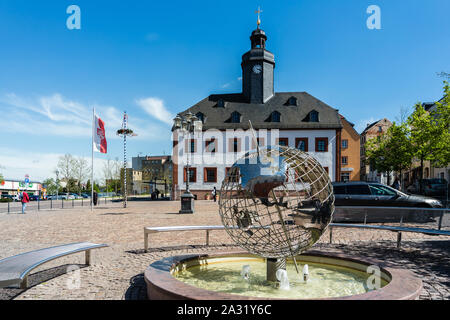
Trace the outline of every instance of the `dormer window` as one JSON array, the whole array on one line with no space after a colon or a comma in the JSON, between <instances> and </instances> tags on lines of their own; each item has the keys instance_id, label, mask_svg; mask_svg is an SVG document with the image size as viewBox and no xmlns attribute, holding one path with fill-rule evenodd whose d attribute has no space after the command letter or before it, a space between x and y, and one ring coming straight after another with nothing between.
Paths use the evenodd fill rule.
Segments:
<instances>
[{"instance_id":1,"label":"dormer window","mask_svg":"<svg viewBox=\"0 0 450 320\"><path fill-rule=\"evenodd\" d=\"M277 111L274 111L271 115L271 122L280 122L281 118L281 114Z\"/></svg>"},{"instance_id":2,"label":"dormer window","mask_svg":"<svg viewBox=\"0 0 450 320\"><path fill-rule=\"evenodd\" d=\"M219 99L217 103L217 107L221 108L225 108L225 101L223 99Z\"/></svg>"},{"instance_id":3,"label":"dormer window","mask_svg":"<svg viewBox=\"0 0 450 320\"><path fill-rule=\"evenodd\" d=\"M198 112L196 115L196 116L198 119L198 120L202 121L203 124L205 121L205 117L203 113L202 112Z\"/></svg>"},{"instance_id":4,"label":"dormer window","mask_svg":"<svg viewBox=\"0 0 450 320\"><path fill-rule=\"evenodd\" d=\"M316 111L314 110L310 112L305 119L302 120L305 122L319 122L319 113Z\"/></svg>"},{"instance_id":5,"label":"dormer window","mask_svg":"<svg viewBox=\"0 0 450 320\"><path fill-rule=\"evenodd\" d=\"M290 97L287 102L286 105L291 106L296 106L298 105L297 100L297 98L295 97Z\"/></svg>"},{"instance_id":6,"label":"dormer window","mask_svg":"<svg viewBox=\"0 0 450 320\"><path fill-rule=\"evenodd\" d=\"M241 121L241 114L238 112L236 111L231 114L231 123L240 123Z\"/></svg>"}]
</instances>

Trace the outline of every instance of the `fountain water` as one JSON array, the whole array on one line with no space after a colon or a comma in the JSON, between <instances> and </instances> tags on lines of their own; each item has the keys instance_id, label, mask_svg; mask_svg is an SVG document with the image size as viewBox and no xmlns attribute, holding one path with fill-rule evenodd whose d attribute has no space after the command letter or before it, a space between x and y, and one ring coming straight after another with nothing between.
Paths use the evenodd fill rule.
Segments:
<instances>
[{"instance_id":1,"label":"fountain water","mask_svg":"<svg viewBox=\"0 0 450 320\"><path fill-rule=\"evenodd\" d=\"M280 282L280 286L279 288L283 290L288 290L290 289L290 285L287 273L287 271L283 269L279 269L278 271L277 269L276 276L277 280Z\"/></svg>"},{"instance_id":2,"label":"fountain water","mask_svg":"<svg viewBox=\"0 0 450 320\"><path fill-rule=\"evenodd\" d=\"M303 273L303 278L304 282L307 282L309 278L309 267L306 263L303 268L302 275Z\"/></svg>"},{"instance_id":3,"label":"fountain water","mask_svg":"<svg viewBox=\"0 0 450 320\"><path fill-rule=\"evenodd\" d=\"M242 268L241 275L244 279L248 281L250 276L250 266L248 265L244 265Z\"/></svg>"}]
</instances>

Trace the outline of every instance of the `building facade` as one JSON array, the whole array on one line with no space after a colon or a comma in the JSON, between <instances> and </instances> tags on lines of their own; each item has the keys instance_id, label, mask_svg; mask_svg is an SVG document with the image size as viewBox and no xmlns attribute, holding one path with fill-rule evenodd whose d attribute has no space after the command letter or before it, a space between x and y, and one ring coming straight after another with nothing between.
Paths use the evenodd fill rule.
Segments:
<instances>
[{"instance_id":1,"label":"building facade","mask_svg":"<svg viewBox=\"0 0 450 320\"><path fill-rule=\"evenodd\" d=\"M341 121L343 126L342 130L341 139L341 170L340 181L360 181L360 136L354 128L354 124L347 120L341 114Z\"/></svg>"},{"instance_id":2,"label":"building facade","mask_svg":"<svg viewBox=\"0 0 450 320\"><path fill-rule=\"evenodd\" d=\"M365 153L365 143L371 139L377 138L386 133L390 126L392 126L392 122L385 118L367 125L365 129L360 135L361 176L361 181L375 181L379 183L385 184L389 184L393 183L394 173L386 174L388 173L381 173L371 167L369 162L366 158Z\"/></svg>"},{"instance_id":3,"label":"building facade","mask_svg":"<svg viewBox=\"0 0 450 320\"><path fill-rule=\"evenodd\" d=\"M23 181L10 179L4 179L0 181L0 195L17 195L24 191L30 194L37 195L45 191L42 186L41 182L30 181L28 184Z\"/></svg>"},{"instance_id":4,"label":"building facade","mask_svg":"<svg viewBox=\"0 0 450 320\"><path fill-rule=\"evenodd\" d=\"M162 156L154 156L134 157L132 158L133 178L133 192L136 194L149 194L156 190L163 194L169 193L172 188L172 174L173 170L172 157L164 155Z\"/></svg>"},{"instance_id":5,"label":"building facade","mask_svg":"<svg viewBox=\"0 0 450 320\"><path fill-rule=\"evenodd\" d=\"M173 178L175 198L186 189L186 181L189 177L190 191L200 199L205 199L215 187L220 190L223 179L232 164L247 152L256 148L249 121L250 120L260 147L278 144L300 149L315 156L328 173L333 181L339 181L341 176L341 134L343 126L338 111L305 92L274 92L274 77L275 59L273 54L266 49L267 35L258 27L251 35L251 49L242 56L242 92L233 94L215 94L207 97L188 109L180 113L181 117L191 113L204 123L202 133L189 134L177 129L173 128ZM186 167L189 163L189 173Z\"/></svg>"}]
</instances>

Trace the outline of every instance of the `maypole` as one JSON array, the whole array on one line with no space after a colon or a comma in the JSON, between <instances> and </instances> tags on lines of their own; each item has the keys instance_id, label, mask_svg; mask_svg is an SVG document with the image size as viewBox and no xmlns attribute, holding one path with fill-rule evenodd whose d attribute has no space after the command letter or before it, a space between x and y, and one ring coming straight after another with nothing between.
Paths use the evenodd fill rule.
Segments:
<instances>
[{"instance_id":1,"label":"maypole","mask_svg":"<svg viewBox=\"0 0 450 320\"><path fill-rule=\"evenodd\" d=\"M124 166L123 168L124 182L123 184L124 188L123 192L124 198L123 204L125 209L127 206L127 161L126 148L127 136L133 137L134 136L138 136L132 130L128 128L128 116L125 110L123 119L122 128L117 131L117 135L123 137L124 151Z\"/></svg>"}]
</instances>

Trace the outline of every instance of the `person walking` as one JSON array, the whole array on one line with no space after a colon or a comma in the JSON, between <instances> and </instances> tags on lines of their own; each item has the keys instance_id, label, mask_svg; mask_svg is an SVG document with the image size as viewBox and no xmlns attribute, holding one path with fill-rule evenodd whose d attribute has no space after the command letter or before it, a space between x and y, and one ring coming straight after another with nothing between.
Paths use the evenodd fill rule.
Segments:
<instances>
[{"instance_id":1,"label":"person walking","mask_svg":"<svg viewBox=\"0 0 450 320\"><path fill-rule=\"evenodd\" d=\"M212 192L214 202L216 202L217 198L217 191L215 186Z\"/></svg>"},{"instance_id":2,"label":"person walking","mask_svg":"<svg viewBox=\"0 0 450 320\"><path fill-rule=\"evenodd\" d=\"M94 190L93 197L93 205L96 206L97 206L98 200L98 193L95 191Z\"/></svg>"},{"instance_id":3,"label":"person walking","mask_svg":"<svg viewBox=\"0 0 450 320\"><path fill-rule=\"evenodd\" d=\"M21 200L22 204L22 214L25 214L26 207L27 203L31 202L30 201L28 193L24 192L22 192L22 196Z\"/></svg>"},{"instance_id":4,"label":"person walking","mask_svg":"<svg viewBox=\"0 0 450 320\"><path fill-rule=\"evenodd\" d=\"M392 186L394 189L399 190L400 190L400 183L398 178L396 178Z\"/></svg>"}]
</instances>

